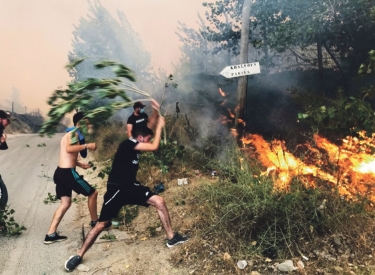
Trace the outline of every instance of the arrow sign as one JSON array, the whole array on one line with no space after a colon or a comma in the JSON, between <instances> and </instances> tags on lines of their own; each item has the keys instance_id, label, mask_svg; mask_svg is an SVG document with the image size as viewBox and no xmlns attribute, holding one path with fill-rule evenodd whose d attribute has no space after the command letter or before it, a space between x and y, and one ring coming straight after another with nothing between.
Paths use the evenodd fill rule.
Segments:
<instances>
[{"instance_id":1,"label":"arrow sign","mask_svg":"<svg viewBox=\"0 0 375 275\"><path fill-rule=\"evenodd\" d=\"M260 73L260 67L259 62L256 62L252 63L248 63L237 65L233 65L225 67L220 73L222 75L227 78L231 78Z\"/></svg>"}]
</instances>

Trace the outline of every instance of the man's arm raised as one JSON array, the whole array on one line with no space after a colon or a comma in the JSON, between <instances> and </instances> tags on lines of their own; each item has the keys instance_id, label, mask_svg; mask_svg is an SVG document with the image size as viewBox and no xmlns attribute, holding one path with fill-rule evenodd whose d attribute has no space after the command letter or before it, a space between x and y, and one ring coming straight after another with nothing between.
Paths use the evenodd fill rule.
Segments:
<instances>
[{"instance_id":1,"label":"man's arm raised","mask_svg":"<svg viewBox=\"0 0 375 275\"><path fill-rule=\"evenodd\" d=\"M150 143L143 143L141 142L137 144L134 148L135 150L146 151L154 151L158 149L160 143L161 135L162 128L163 128L165 124L165 118L160 116L158 119L158 123L156 129L154 138L152 142Z\"/></svg>"},{"instance_id":2,"label":"man's arm raised","mask_svg":"<svg viewBox=\"0 0 375 275\"><path fill-rule=\"evenodd\" d=\"M158 102L154 100L152 100L151 103L153 109L152 112L151 116L148 119L148 124L147 126L151 129L153 129L155 126L158 120L159 116L159 112L160 106Z\"/></svg>"}]
</instances>

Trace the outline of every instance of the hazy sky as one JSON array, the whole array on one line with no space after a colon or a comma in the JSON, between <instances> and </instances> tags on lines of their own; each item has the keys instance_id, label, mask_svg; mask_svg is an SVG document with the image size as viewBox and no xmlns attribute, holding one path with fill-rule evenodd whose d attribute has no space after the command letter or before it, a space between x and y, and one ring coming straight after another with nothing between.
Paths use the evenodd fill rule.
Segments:
<instances>
[{"instance_id":1,"label":"hazy sky","mask_svg":"<svg viewBox=\"0 0 375 275\"><path fill-rule=\"evenodd\" d=\"M53 90L69 81L68 75L64 68L67 62L67 54L71 49L72 33L74 29L74 25L78 25L80 17L86 17L88 13L88 0L0 0L0 105L5 105L5 99L10 99L13 87L20 91L21 100L24 105L28 106L28 110L39 108L44 114L49 110L46 101ZM179 21L195 28L198 17L197 13L203 14L202 0L100 0L101 4L111 12L116 19L115 13L116 9L124 12L133 28L142 38L145 48L151 53L154 66L166 69L167 73L171 72L171 62L177 63L180 55L178 38L175 34Z\"/></svg>"}]
</instances>

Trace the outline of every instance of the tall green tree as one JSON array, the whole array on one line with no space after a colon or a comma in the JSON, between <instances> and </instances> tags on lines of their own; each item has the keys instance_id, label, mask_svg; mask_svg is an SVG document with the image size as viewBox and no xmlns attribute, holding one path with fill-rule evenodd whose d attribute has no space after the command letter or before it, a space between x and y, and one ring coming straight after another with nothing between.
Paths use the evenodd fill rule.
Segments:
<instances>
[{"instance_id":1,"label":"tall green tree","mask_svg":"<svg viewBox=\"0 0 375 275\"><path fill-rule=\"evenodd\" d=\"M251 43L263 52L263 64L276 66L280 69L315 69L319 71L320 86L322 91L324 90L324 77L323 73L325 68L335 68L340 71L343 79L356 75L356 71L360 64L366 60L366 55L375 43L374 19L375 9L375 0L341 0L337 1L325 0L316 1L296 0L258 0L253 3L251 16L252 20L252 27L249 31ZM229 50L236 55L239 55L238 47L241 35L241 13L243 1L223 0L212 3L203 3L207 7L206 18L209 24L207 31L204 35L207 39L220 43L216 50Z\"/></svg>"},{"instance_id":2,"label":"tall green tree","mask_svg":"<svg viewBox=\"0 0 375 275\"><path fill-rule=\"evenodd\" d=\"M308 64L318 69L322 90L324 81L323 76L324 64L331 63L330 67L336 67L344 77L348 74L355 74L358 67L366 58L366 54L375 43L374 26L374 21L371 15L375 1L366 0L316 1L294 0L280 0L276 1L262 0L254 3L258 24L266 30L263 34L267 39L261 42L267 44L271 49L279 53L288 52L294 56L297 62ZM316 53L312 55L305 54L315 48ZM323 60L323 53L327 58Z\"/></svg>"}]
</instances>

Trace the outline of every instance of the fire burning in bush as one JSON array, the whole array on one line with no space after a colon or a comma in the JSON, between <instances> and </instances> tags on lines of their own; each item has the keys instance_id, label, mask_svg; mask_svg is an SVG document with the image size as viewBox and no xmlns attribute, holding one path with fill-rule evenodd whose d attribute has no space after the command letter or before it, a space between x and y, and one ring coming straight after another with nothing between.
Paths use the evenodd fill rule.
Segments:
<instances>
[{"instance_id":1,"label":"fire burning in bush","mask_svg":"<svg viewBox=\"0 0 375 275\"><path fill-rule=\"evenodd\" d=\"M337 145L318 135L314 135L314 141L310 143L306 143L302 145L298 145L292 154L286 147L284 142L280 140L274 140L269 144L259 135L254 134L248 135L241 139L245 147L251 144L258 159L267 169L261 174L264 176L271 176L275 178L275 187L278 189L288 189L293 178L297 178L309 187L318 188L319 182L326 182L337 188L340 195L348 199L355 200L361 197L367 197L373 202L375 202L375 196L373 190L375 186L375 147L374 136L367 138L364 132L360 132L358 137L348 137L343 140L341 145Z\"/></svg>"}]
</instances>

